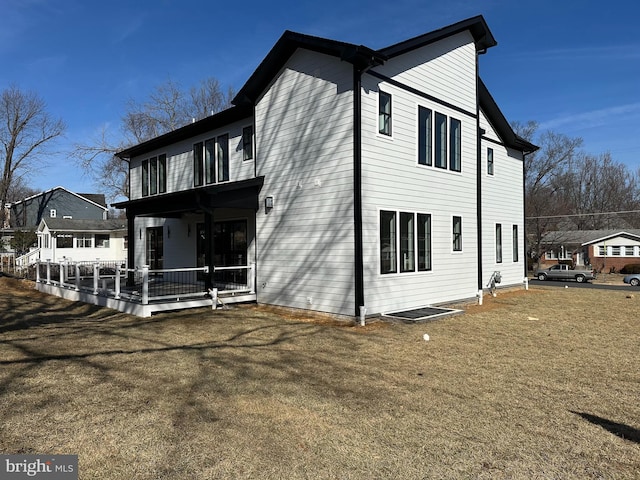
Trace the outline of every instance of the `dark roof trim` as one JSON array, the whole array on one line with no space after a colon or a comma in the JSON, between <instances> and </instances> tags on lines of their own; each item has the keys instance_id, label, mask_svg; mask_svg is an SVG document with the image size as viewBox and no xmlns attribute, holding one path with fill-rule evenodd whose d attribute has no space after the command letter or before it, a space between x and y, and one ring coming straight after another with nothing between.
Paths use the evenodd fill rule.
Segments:
<instances>
[{"instance_id":1,"label":"dark roof trim","mask_svg":"<svg viewBox=\"0 0 640 480\"><path fill-rule=\"evenodd\" d=\"M377 52L367 47L298 33L286 30L231 102L236 105L253 104L269 83L276 75L285 63L298 48L309 50L340 58L342 60L348 62L361 69L382 64L385 58Z\"/></svg>"},{"instance_id":2,"label":"dark roof trim","mask_svg":"<svg viewBox=\"0 0 640 480\"><path fill-rule=\"evenodd\" d=\"M526 153L530 153L539 149L539 147L529 142L516 134L513 130L501 111L482 80L478 79L479 96L480 106L481 110L486 114L493 127L494 127L506 146Z\"/></svg>"},{"instance_id":3,"label":"dark roof trim","mask_svg":"<svg viewBox=\"0 0 640 480\"><path fill-rule=\"evenodd\" d=\"M490 31L486 22L483 17L479 15L419 36L382 49L377 52L388 58L394 57L454 35L468 30L473 37L477 51L483 51L498 44Z\"/></svg>"},{"instance_id":4,"label":"dark roof trim","mask_svg":"<svg viewBox=\"0 0 640 480\"><path fill-rule=\"evenodd\" d=\"M244 180L219 184L213 184L188 190L173 192L165 194L149 196L112 204L114 208L122 209L126 208L128 217L139 216L170 216L209 207L210 208L220 207L257 208L257 194L264 183L264 176Z\"/></svg>"},{"instance_id":5,"label":"dark roof trim","mask_svg":"<svg viewBox=\"0 0 640 480\"><path fill-rule=\"evenodd\" d=\"M246 106L235 106L205 118L139 144L128 148L116 153L117 157L127 160L133 157L141 155L167 146L227 125L233 122L252 117L253 109Z\"/></svg>"}]
</instances>

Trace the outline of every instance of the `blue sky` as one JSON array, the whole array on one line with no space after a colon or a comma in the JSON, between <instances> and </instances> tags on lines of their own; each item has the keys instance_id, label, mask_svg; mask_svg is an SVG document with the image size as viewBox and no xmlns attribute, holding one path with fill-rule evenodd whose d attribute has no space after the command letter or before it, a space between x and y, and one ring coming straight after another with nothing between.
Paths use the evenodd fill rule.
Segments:
<instances>
[{"instance_id":1,"label":"blue sky","mask_svg":"<svg viewBox=\"0 0 640 480\"><path fill-rule=\"evenodd\" d=\"M95 136L105 126L115 136L128 99L143 100L154 86L170 78L187 88L213 75L224 85L239 89L286 29L376 48L381 48L482 13L499 44L481 57L479 72L508 120L536 120L545 128L584 139L584 149L593 155L609 151L615 160L626 164L633 172L640 167L640 42L636 34L640 3L631 1L556 0L552 1L477 0L438 2L426 0L365 1L333 0L310 2L288 0L225 2L190 0L111 0L0 0L0 91L12 84L38 93L46 102L50 113L66 121L67 131L47 165L32 173L27 183L40 191L60 185L77 192L100 192L99 185L93 185L65 152L74 144Z\"/></svg>"}]
</instances>

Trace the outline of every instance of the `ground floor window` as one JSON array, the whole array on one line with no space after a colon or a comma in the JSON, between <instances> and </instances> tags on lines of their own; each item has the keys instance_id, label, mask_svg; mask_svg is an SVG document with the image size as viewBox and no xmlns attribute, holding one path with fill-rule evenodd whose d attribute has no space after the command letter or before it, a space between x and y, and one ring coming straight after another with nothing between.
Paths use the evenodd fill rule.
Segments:
<instances>
[{"instance_id":1,"label":"ground floor window","mask_svg":"<svg viewBox=\"0 0 640 480\"><path fill-rule=\"evenodd\" d=\"M397 273L399 268L400 273L431 270L431 215L422 213L387 211L382 210L380 214L380 270L381 274Z\"/></svg>"},{"instance_id":2,"label":"ground floor window","mask_svg":"<svg viewBox=\"0 0 640 480\"><path fill-rule=\"evenodd\" d=\"M56 238L56 244L57 248L73 248L73 236L69 234L59 234Z\"/></svg>"}]
</instances>

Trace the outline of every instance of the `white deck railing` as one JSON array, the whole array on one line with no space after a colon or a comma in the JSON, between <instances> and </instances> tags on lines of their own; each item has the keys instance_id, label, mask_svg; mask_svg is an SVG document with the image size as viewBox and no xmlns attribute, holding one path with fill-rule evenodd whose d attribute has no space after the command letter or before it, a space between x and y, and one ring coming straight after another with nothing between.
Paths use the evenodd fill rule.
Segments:
<instances>
[{"instance_id":1,"label":"white deck railing","mask_svg":"<svg viewBox=\"0 0 640 480\"><path fill-rule=\"evenodd\" d=\"M146 265L132 269L125 267L125 262L100 262L75 262L65 261L58 263L37 261L36 282L113 298L117 300L121 299L146 305L153 302L178 301L185 299L202 297L210 293L205 286L205 276L209 271L209 267L196 267L152 270ZM218 295L224 294L235 295L241 293L255 294L255 263L248 266L226 267L214 267L213 287Z\"/></svg>"}]
</instances>

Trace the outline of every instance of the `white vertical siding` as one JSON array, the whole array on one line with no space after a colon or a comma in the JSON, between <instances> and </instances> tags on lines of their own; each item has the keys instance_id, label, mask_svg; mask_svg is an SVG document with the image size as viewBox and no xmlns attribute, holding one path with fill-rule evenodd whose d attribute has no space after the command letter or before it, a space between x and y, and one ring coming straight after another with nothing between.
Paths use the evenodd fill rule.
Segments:
<instances>
[{"instance_id":1,"label":"white vertical siding","mask_svg":"<svg viewBox=\"0 0 640 480\"><path fill-rule=\"evenodd\" d=\"M374 69L395 80L436 98L441 102L433 101L367 74L363 82L363 213L365 272L365 302L369 312L376 313L412 308L466 298L474 297L477 291L477 202L476 187L477 165L477 143L475 49L470 34L461 34L393 59L386 65ZM381 209L432 214L432 270L428 272L380 274L379 214ZM462 124L462 172L418 165L417 119L419 105L460 120ZM379 89L392 95L392 134L390 138L377 133L378 97ZM452 252L452 216L461 216L463 228L463 252ZM465 112L450 108L445 104L454 105Z\"/></svg>"},{"instance_id":2,"label":"white vertical siding","mask_svg":"<svg viewBox=\"0 0 640 480\"><path fill-rule=\"evenodd\" d=\"M482 200L483 284L485 288L495 270L501 272L503 286L521 284L524 278L525 253L524 248L524 211L523 170L524 166L522 154L506 147L482 111L479 124L484 131L481 150L482 182ZM502 226L502 263L496 261L496 226L499 222ZM514 262L513 249L513 224L518 226L518 259ZM487 166L487 148L493 149L494 167L494 175L488 175Z\"/></svg>"},{"instance_id":3,"label":"white vertical siding","mask_svg":"<svg viewBox=\"0 0 640 480\"><path fill-rule=\"evenodd\" d=\"M260 209L257 214L258 282L258 302L350 315L354 314L353 162L353 121L352 66L336 58L304 50L297 50L255 106L256 126L257 175L265 175L265 182L260 195ZM273 196L275 207L267 213L264 208L265 196Z\"/></svg>"}]
</instances>

